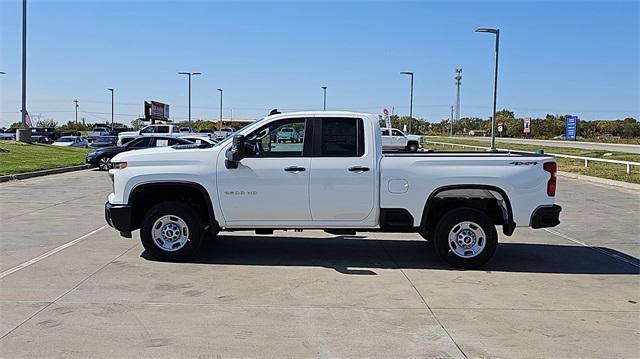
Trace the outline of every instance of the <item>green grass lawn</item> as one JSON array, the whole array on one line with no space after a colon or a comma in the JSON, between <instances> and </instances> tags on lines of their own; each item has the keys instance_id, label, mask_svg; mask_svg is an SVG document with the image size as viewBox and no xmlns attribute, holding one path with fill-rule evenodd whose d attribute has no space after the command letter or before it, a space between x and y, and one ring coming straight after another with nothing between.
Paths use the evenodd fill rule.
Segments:
<instances>
[{"instance_id":1,"label":"green grass lawn","mask_svg":"<svg viewBox=\"0 0 640 359\"><path fill-rule=\"evenodd\" d=\"M79 148L61 147L39 144L27 144L11 141L0 141L0 175L16 174L47 169L58 168L84 164L86 155L90 149Z\"/></svg>"},{"instance_id":2,"label":"green grass lawn","mask_svg":"<svg viewBox=\"0 0 640 359\"><path fill-rule=\"evenodd\" d=\"M632 174L625 174L626 166L621 164L616 164L592 162L588 162L588 167L584 167L584 161L562 158L557 159L559 170L592 176L634 183L640 183L640 167L636 166L631 166ZM563 154L596 158L612 159L629 161L640 162L640 154L617 152L599 151L575 148L532 145L524 144L514 144L501 142L496 144L498 148L532 152L541 149L548 153ZM430 137L424 139L439 142L455 143L485 147L490 146L487 142L465 139L453 139L445 137ZM429 148L435 151L468 151L473 149L461 147L452 147L448 146L444 148L440 145L430 145L426 144L425 148Z\"/></svg>"}]
</instances>

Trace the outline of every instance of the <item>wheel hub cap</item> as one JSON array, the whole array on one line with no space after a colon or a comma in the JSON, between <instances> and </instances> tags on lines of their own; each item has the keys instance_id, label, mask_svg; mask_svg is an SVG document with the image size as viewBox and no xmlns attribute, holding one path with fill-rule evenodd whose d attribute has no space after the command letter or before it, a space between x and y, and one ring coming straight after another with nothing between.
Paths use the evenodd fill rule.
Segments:
<instances>
[{"instance_id":1,"label":"wheel hub cap","mask_svg":"<svg viewBox=\"0 0 640 359\"><path fill-rule=\"evenodd\" d=\"M478 224L470 221L465 221L457 224L452 228L449 234L449 243L450 251L456 255L463 258L473 258L482 252L486 243L486 237L484 232Z\"/></svg>"},{"instance_id":2,"label":"wheel hub cap","mask_svg":"<svg viewBox=\"0 0 640 359\"><path fill-rule=\"evenodd\" d=\"M179 217L174 215L166 215L157 219L154 224L152 230L152 236L154 244L164 251L176 251L185 246L189 239L189 230L185 221Z\"/></svg>"}]
</instances>

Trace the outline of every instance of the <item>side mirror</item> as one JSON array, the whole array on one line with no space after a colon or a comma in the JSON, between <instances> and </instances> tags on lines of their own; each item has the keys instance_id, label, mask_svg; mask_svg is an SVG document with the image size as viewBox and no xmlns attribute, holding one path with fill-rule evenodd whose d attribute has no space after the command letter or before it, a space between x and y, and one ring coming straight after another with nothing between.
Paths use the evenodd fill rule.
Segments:
<instances>
[{"instance_id":1,"label":"side mirror","mask_svg":"<svg viewBox=\"0 0 640 359\"><path fill-rule=\"evenodd\" d=\"M245 138L242 134L237 136L234 136L232 140L232 144L231 148L227 151L225 165L227 169L234 169L238 167L239 161L245 157Z\"/></svg>"}]
</instances>

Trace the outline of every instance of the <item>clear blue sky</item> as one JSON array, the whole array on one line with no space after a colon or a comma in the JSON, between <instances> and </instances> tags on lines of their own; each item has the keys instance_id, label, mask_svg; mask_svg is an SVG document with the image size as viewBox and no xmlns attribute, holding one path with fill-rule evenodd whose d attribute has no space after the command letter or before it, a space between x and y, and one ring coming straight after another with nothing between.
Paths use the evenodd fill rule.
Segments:
<instances>
[{"instance_id":1,"label":"clear blue sky","mask_svg":"<svg viewBox=\"0 0 640 359\"><path fill-rule=\"evenodd\" d=\"M513 109L517 116L543 116L547 113L574 114L586 119L639 118L639 6L637 1L619 2L416 2L232 3L226 2L30 1L28 16L28 111L63 122L73 118L73 99L79 99L80 115L90 121L108 120L110 108L109 86L116 89L116 121L127 122L142 112L144 99L170 103L172 118L187 118L187 79L175 73L179 71L201 71L204 75L193 79L193 118L218 118L218 87L224 88L225 118L232 107L234 118L256 118L275 107L286 110L322 108L322 85L328 86L328 108L381 113L383 108L395 106L396 114L409 114L409 78L398 74L404 70L415 71L414 115L434 122L448 116L455 99L454 68L463 67L462 116L488 117L491 113L494 39L491 35L473 33L478 26L501 28L500 72L498 107ZM20 82L21 1L3 0L0 8L1 46L0 68L1 104L0 126L19 120Z\"/></svg>"}]
</instances>

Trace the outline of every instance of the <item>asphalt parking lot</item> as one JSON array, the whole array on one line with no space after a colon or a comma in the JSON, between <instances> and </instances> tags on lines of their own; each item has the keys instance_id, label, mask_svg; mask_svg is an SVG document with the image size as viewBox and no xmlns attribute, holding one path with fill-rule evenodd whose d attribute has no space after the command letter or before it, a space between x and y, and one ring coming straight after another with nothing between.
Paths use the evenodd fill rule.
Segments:
<instances>
[{"instance_id":1,"label":"asphalt parking lot","mask_svg":"<svg viewBox=\"0 0 640 359\"><path fill-rule=\"evenodd\" d=\"M243 233L225 234L202 249L202 254L189 263L159 263L146 258L135 231L133 240L123 239L103 222L103 205L112 185L104 172L84 171L0 184L0 356L4 358L35 357L428 357L474 357L637 358L640 351L640 192L560 178L558 202L564 207L561 225L551 230L517 230L513 237L503 237L494 259L482 270L466 271L450 270L437 258L428 244L417 235L374 233L342 237L314 231L300 233L278 232L272 237Z\"/></svg>"}]
</instances>

